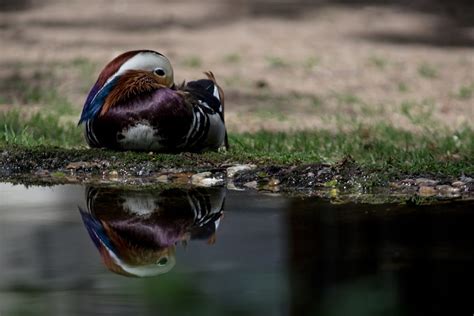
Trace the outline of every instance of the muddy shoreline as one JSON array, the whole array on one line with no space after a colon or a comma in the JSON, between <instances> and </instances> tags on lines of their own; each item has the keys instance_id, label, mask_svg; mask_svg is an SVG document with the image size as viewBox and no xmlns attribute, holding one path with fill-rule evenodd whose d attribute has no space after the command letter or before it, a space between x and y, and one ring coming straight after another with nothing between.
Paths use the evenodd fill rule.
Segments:
<instances>
[{"instance_id":1,"label":"muddy shoreline","mask_svg":"<svg viewBox=\"0 0 474 316\"><path fill-rule=\"evenodd\" d=\"M144 160L140 161L119 159L114 156L97 158L92 152L90 157L72 157L59 153L44 152L41 156L36 152L19 151L3 149L0 153L0 182L29 185L84 184L89 183L107 185L130 185L161 186L166 185L186 186L191 185L208 187L213 186L225 186L230 189L251 190L289 195L310 196L317 196L337 202L352 202L375 203L400 202L430 203L438 201L463 200L474 200L474 178L464 175L454 177L431 174L388 174L382 170L378 172L364 170L349 158L333 165L317 163L313 164L292 165L245 164L234 162L202 162L197 159L194 165L183 165Z\"/></svg>"}]
</instances>

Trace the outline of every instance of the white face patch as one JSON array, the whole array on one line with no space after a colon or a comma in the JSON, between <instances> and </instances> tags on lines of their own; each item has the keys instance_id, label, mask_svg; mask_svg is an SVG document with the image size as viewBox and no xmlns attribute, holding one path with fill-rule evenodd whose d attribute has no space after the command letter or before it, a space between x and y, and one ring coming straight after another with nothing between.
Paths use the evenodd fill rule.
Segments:
<instances>
[{"instance_id":1,"label":"white face patch","mask_svg":"<svg viewBox=\"0 0 474 316\"><path fill-rule=\"evenodd\" d=\"M128 60L119 68L117 72L110 76L105 83L101 88L94 96L91 102L92 104L95 100L95 99L100 93L113 79L129 70L141 70L153 72L157 68L162 68L169 79L168 81L172 83L174 82L174 76L173 69L169 60L165 56L152 52L140 52L135 55Z\"/></svg>"},{"instance_id":2,"label":"white face patch","mask_svg":"<svg viewBox=\"0 0 474 316\"><path fill-rule=\"evenodd\" d=\"M167 77L170 77L172 83L174 81L173 76L174 76L172 67L170 62L165 56L161 55L151 52L142 52L137 54L128 60L120 67L118 71L108 78L105 85L116 77L122 74L128 70L138 70L153 71L157 68L162 68L165 72Z\"/></svg>"},{"instance_id":3,"label":"white face patch","mask_svg":"<svg viewBox=\"0 0 474 316\"><path fill-rule=\"evenodd\" d=\"M123 149L130 150L159 150L163 147L160 144L160 137L156 136L156 132L154 128L149 125L148 122L143 122L135 125L121 132L125 138L117 140Z\"/></svg>"}]
</instances>

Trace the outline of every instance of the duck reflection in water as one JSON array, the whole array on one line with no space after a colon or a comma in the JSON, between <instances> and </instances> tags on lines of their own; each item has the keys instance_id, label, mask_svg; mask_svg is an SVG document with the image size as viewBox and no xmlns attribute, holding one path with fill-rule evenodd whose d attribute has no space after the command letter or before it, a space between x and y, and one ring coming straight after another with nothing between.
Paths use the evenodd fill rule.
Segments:
<instances>
[{"instance_id":1,"label":"duck reflection in water","mask_svg":"<svg viewBox=\"0 0 474 316\"><path fill-rule=\"evenodd\" d=\"M206 188L151 190L138 190L118 188L98 188L90 187L86 189L87 201L87 210L79 209L85 226L92 240L99 251L105 265L113 272L127 276L146 277L166 273L172 269L176 263L175 256L175 248L178 243L186 244L189 239L204 239L210 244L215 243L215 234L222 217L226 192L224 188Z\"/></svg>"}]
</instances>

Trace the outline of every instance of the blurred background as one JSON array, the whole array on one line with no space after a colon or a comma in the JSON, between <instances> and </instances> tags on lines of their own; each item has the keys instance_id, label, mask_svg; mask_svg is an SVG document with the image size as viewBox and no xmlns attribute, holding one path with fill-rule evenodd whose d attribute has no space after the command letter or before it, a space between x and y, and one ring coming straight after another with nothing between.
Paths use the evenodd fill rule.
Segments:
<instances>
[{"instance_id":1,"label":"blurred background","mask_svg":"<svg viewBox=\"0 0 474 316\"><path fill-rule=\"evenodd\" d=\"M388 124L398 128L416 132L433 126L449 130L474 126L474 2L470 0L444 1L440 0L390 1L231 0L179 1L153 0L69 0L0 0L0 112L16 108L26 113L45 111L57 113L65 120L73 122L77 120L85 98L103 66L122 51L145 48L157 50L169 57L175 68L176 81L197 79L206 69L214 72L226 92L226 112L228 128L232 132L255 131L261 129L275 130L324 129L348 131L360 125Z\"/></svg>"}]
</instances>

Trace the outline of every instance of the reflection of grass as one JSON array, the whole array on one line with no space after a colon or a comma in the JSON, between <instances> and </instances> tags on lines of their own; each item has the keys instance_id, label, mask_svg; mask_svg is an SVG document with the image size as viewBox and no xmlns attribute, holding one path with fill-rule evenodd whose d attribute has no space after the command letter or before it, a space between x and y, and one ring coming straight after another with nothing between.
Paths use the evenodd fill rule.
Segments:
<instances>
[{"instance_id":1,"label":"reflection of grass","mask_svg":"<svg viewBox=\"0 0 474 316\"><path fill-rule=\"evenodd\" d=\"M258 299L258 304L254 304L250 301L239 305L233 304L228 300L217 300L208 293L208 291L203 291L202 286L199 282L199 278L189 278L186 274L180 273L169 273L156 278L143 278L140 282L130 283L122 287L128 292L126 297L133 297L137 295L142 303L151 314L166 315L191 315L202 316L225 315L245 315L252 316L261 314L261 304L269 303Z\"/></svg>"}]
</instances>

